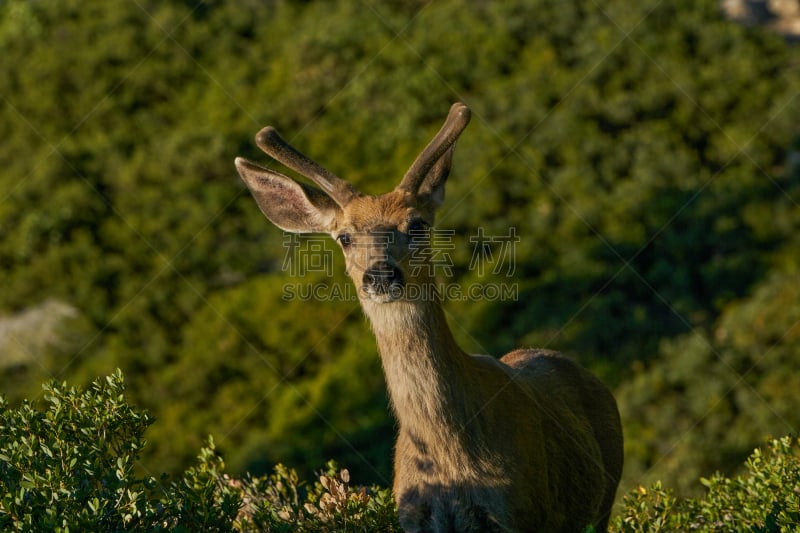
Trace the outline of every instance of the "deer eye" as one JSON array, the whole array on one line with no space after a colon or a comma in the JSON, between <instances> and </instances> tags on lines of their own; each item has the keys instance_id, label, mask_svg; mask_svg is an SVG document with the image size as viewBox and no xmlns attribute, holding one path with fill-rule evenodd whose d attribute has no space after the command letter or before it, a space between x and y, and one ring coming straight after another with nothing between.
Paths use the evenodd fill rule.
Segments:
<instances>
[{"instance_id":1,"label":"deer eye","mask_svg":"<svg viewBox=\"0 0 800 533\"><path fill-rule=\"evenodd\" d=\"M343 233L339 235L336 239L341 245L344 249L345 248L349 247L352 243L352 238L350 234L348 233Z\"/></svg>"},{"instance_id":2,"label":"deer eye","mask_svg":"<svg viewBox=\"0 0 800 533\"><path fill-rule=\"evenodd\" d=\"M412 235L416 234L419 235L429 229L429 225L425 221L421 219L413 219L408 225L407 230L408 234Z\"/></svg>"}]
</instances>

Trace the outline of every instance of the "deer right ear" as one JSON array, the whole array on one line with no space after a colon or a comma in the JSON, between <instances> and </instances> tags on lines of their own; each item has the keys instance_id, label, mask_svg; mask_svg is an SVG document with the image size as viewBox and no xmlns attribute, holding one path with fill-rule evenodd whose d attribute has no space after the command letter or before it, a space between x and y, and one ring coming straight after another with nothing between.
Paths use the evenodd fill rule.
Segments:
<instances>
[{"instance_id":1,"label":"deer right ear","mask_svg":"<svg viewBox=\"0 0 800 533\"><path fill-rule=\"evenodd\" d=\"M319 189L299 183L290 178L279 173L259 166L242 158L236 158L235 163L237 170L254 197L261 211L270 221L283 230L295 233L330 233L334 227L339 208L333 200Z\"/></svg>"}]
</instances>

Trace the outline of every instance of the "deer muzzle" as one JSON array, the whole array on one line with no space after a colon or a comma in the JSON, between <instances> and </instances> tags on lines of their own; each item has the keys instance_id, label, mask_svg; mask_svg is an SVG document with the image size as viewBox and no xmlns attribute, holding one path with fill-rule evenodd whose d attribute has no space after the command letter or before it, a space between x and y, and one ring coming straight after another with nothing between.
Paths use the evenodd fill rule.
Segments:
<instances>
[{"instance_id":1,"label":"deer muzzle","mask_svg":"<svg viewBox=\"0 0 800 533\"><path fill-rule=\"evenodd\" d=\"M381 302L388 302L400 299L402 297L404 289L404 278L402 273L398 267L386 261L381 261L375 263L364 272L362 280L362 289L365 294L373 300Z\"/></svg>"}]
</instances>

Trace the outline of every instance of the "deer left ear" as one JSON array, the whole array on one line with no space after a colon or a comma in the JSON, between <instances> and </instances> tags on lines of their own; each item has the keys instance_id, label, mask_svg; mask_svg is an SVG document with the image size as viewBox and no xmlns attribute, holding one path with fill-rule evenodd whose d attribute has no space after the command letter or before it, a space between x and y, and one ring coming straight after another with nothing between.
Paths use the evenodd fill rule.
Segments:
<instances>
[{"instance_id":1,"label":"deer left ear","mask_svg":"<svg viewBox=\"0 0 800 533\"><path fill-rule=\"evenodd\" d=\"M418 196L423 202L431 205L434 209L438 208L443 204L445 196L445 184L450 172L453 154L455 147L455 142L439 159L427 174L419 188Z\"/></svg>"},{"instance_id":2,"label":"deer left ear","mask_svg":"<svg viewBox=\"0 0 800 533\"><path fill-rule=\"evenodd\" d=\"M277 226L286 231L296 233L326 233L333 230L339 207L331 198L317 188L299 183L290 178L279 173L259 166L241 158L237 158L235 162L238 172L252 193L262 213Z\"/></svg>"}]
</instances>

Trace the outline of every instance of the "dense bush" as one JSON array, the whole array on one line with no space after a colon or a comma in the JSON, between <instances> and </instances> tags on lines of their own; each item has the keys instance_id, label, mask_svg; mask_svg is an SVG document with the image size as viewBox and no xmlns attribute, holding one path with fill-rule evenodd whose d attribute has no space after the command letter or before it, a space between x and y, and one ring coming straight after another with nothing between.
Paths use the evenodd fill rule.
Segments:
<instances>
[{"instance_id":1,"label":"dense bush","mask_svg":"<svg viewBox=\"0 0 800 533\"><path fill-rule=\"evenodd\" d=\"M613 527L620 532L638 533L664 531L710 531L793 532L800 531L800 440L794 441L789 436L778 440L773 440L765 450L756 449L746 461L747 473L732 479L718 473L707 479L700 479L706 493L702 497L682 499L676 498L671 490L663 488L659 481L649 488L640 487L624 498L624 508L614 521Z\"/></svg>"},{"instance_id":2,"label":"dense bush","mask_svg":"<svg viewBox=\"0 0 800 533\"><path fill-rule=\"evenodd\" d=\"M14 410L0 397L0 529L6 531L44 532L49 531L247 531L391 531L397 524L390 490L349 486L349 473L330 462L318 481L309 487L298 481L296 472L278 465L273 475L235 480L224 473L224 462L215 452L213 440L201 450L197 463L176 479L141 472L140 455L146 443L143 436L153 419L126 402L122 373L95 381L87 391L53 383L44 386L43 406L27 402Z\"/></svg>"},{"instance_id":3,"label":"dense bush","mask_svg":"<svg viewBox=\"0 0 800 533\"><path fill-rule=\"evenodd\" d=\"M86 391L54 383L44 386L43 405L26 402L15 410L0 398L0 527L5 531L188 531L353 532L400 531L390 489L351 485L348 471L331 462L312 485L302 482L295 471L278 465L269 476L232 478L225 473L223 460L215 451L213 439L201 451L196 464L175 479L141 472L140 454L146 443L142 435L154 420L127 402L121 372L97 381ZM756 449L746 463L748 474L733 479L717 474L702 481L707 493L702 498L679 500L657 482L651 489L640 488L625 497L623 506L611 529L622 532L691 531L800 531L800 443L787 438L773 441L765 451Z\"/></svg>"},{"instance_id":4,"label":"dense bush","mask_svg":"<svg viewBox=\"0 0 800 533\"><path fill-rule=\"evenodd\" d=\"M142 435L153 421L148 415L132 407L124 398L122 376L120 372L103 380L96 380L87 392L54 383L44 386L43 409L26 401L19 409L11 409L3 398L1 405L0 452L0 523L4 530L25 531L134 531L183 529L188 531L204 529L208 531L229 529L240 506L233 490L220 490L218 480L221 463L208 449L201 454L199 465L188 470L183 479L173 482L137 472L137 464L145 442Z\"/></svg>"}]
</instances>

